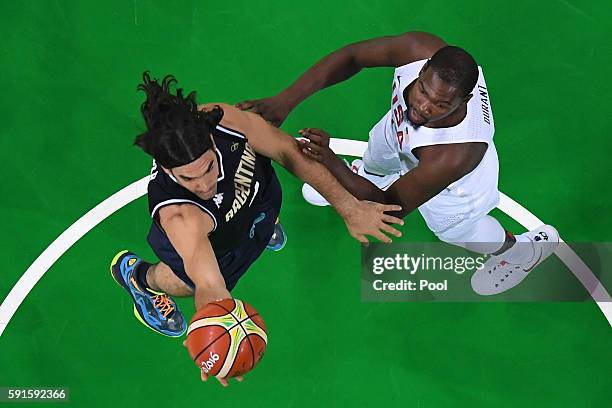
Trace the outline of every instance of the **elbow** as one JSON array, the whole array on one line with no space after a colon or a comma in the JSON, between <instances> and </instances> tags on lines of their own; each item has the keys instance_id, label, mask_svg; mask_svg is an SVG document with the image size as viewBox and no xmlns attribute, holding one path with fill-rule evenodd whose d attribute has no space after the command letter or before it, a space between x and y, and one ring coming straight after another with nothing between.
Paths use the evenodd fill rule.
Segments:
<instances>
[{"instance_id":1,"label":"elbow","mask_svg":"<svg viewBox=\"0 0 612 408\"><path fill-rule=\"evenodd\" d=\"M356 73L358 72L364 67L359 64L358 53L359 43L353 43L355 44L350 44L340 49L340 51L342 58L345 62L345 65L351 72Z\"/></svg>"}]
</instances>

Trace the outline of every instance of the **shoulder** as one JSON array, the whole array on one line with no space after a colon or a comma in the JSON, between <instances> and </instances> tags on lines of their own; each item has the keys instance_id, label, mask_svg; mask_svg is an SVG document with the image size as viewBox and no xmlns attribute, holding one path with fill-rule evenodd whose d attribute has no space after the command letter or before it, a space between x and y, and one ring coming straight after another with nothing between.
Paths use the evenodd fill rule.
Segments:
<instances>
[{"instance_id":1,"label":"shoulder","mask_svg":"<svg viewBox=\"0 0 612 408\"><path fill-rule=\"evenodd\" d=\"M188 230L198 230L203 233L208 234L215 230L217 223L213 213L196 204L186 203L165 206L159 209L159 218L163 228L167 231Z\"/></svg>"}]
</instances>

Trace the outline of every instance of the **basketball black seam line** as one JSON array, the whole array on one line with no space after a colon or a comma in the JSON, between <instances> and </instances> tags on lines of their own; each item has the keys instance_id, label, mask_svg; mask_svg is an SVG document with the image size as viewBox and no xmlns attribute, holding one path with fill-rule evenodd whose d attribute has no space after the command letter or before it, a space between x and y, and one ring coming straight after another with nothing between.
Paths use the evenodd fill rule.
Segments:
<instances>
[{"instance_id":1,"label":"basketball black seam line","mask_svg":"<svg viewBox=\"0 0 612 408\"><path fill-rule=\"evenodd\" d=\"M248 311L247 313L247 317L245 319L241 320L233 314L233 312L227 309L219 303L214 303L217 305L227 311L227 313L231 315L240 326L246 336L248 336L247 332L242 325L242 322L246 321L246 320L251 318L252 317L248 315ZM235 303L233 304L237 305L237 301L233 299L230 299ZM243 301L242 303L245 311L246 313L246 307ZM252 316L254 316L258 315L258 313L256 313ZM232 326L232 330L234 327L236 326Z\"/></svg>"},{"instance_id":2,"label":"basketball black seam line","mask_svg":"<svg viewBox=\"0 0 612 408\"><path fill-rule=\"evenodd\" d=\"M222 336L227 333L231 338L231 334L229 334L229 330L234 329L235 325L228 329L222 326L225 330L225 333L220 334L219 336L212 341L192 359L195 362L199 356L203 353ZM211 302L214 304L218 306L227 312L227 313L231 314L231 312L227 310L224 306L216 302ZM207 326L203 326L193 330L188 334L190 334L196 330L197 330L204 327L209 327ZM235 324L237 324L241 323L232 315L237 323ZM214 316L217 317L223 317L221 316ZM231 300L235 303L233 299Z\"/></svg>"},{"instance_id":3,"label":"basketball black seam line","mask_svg":"<svg viewBox=\"0 0 612 408\"><path fill-rule=\"evenodd\" d=\"M259 315L259 313L256 313L251 316L249 316L247 312L247 316L244 320L239 320L234 314L222 305L215 302L214 304L218 306L224 310L233 317L236 322L236 324L229 328L230 329L225 328L225 333L221 334L213 340L202 350L193 358L194 364L199 356L203 354L207 349L226 333L231 337L229 331L236 327L236 325L240 325L240 327L248 339L248 334L242 325L242 322L246 321L246 320ZM250 343L253 359L254 363L254 350L249 338L249 345ZM201 326L191 331L190 334L199 329L211 326ZM223 363L227 357L227 353L226 352ZM263 330L263 329L256 324L256 326ZM232 299L235 304L237 302ZM222 317L220 316L214 316L217 317ZM231 339L230 344L231 346Z\"/></svg>"},{"instance_id":4,"label":"basketball black seam line","mask_svg":"<svg viewBox=\"0 0 612 408\"><path fill-rule=\"evenodd\" d=\"M246 334L248 335L246 337L249 343L252 355L251 366L248 371L252 370L254 368L255 364L255 354L253 345L250 338L250 334Z\"/></svg>"},{"instance_id":5,"label":"basketball black seam line","mask_svg":"<svg viewBox=\"0 0 612 408\"><path fill-rule=\"evenodd\" d=\"M225 329L227 333L238 325L247 320L259 315L259 313L255 313L241 321L238 321L233 315L231 316L235 318L236 323L228 329L218 324L215 324L215 326L221 327ZM193 359L194 363L196 359L212 344L225 334L226 333L222 333L212 341L209 344L206 348L196 355L197 356ZM202 326L194 329L188 334L190 334L200 329L206 328L207 327L211 327L208 325L206 326ZM256 326L260 328L261 330L265 332L266 331L254 322ZM223 317L221 316L212 316L215 317ZM204 319L206 318L201 318ZM202 319L197 319L200 320Z\"/></svg>"},{"instance_id":6,"label":"basketball black seam line","mask_svg":"<svg viewBox=\"0 0 612 408\"><path fill-rule=\"evenodd\" d=\"M238 323L245 334L245 336L248 341L251 352L252 357L251 361L251 365L247 372L253 369L255 365L255 357L254 348L250 339L250 335L254 335L262 337L255 333L247 333L246 329L242 325L242 323L248 320L253 320L250 318L258 315L258 314L256 313L252 316L248 316L244 319ZM229 369L228 373L232 372L233 369L236 362L236 358ZM254 321L253 323L258 327L259 327ZM231 315L237 320L235 316ZM245 340L243 339L240 343L241 343ZM238 348L241 347L239 343Z\"/></svg>"},{"instance_id":7,"label":"basketball black seam line","mask_svg":"<svg viewBox=\"0 0 612 408\"><path fill-rule=\"evenodd\" d=\"M221 325L215 324L215 326L221 327L225 329L225 333L221 334L214 339L202 350L193 358L194 363L200 355L204 353L207 349L226 333L230 335L229 331L236 327L239 323L244 331L244 329L241 324L241 323L252 317L259 316L258 312L251 316L247 316L244 320L240 321L230 312L229 314L233 317L236 323L228 329ZM211 326L202 326L191 330L190 334L196 331ZM257 326L265 332L263 329L256 324ZM226 311L228 309L222 308ZM214 316L217 317L222 317L220 316Z\"/></svg>"}]
</instances>

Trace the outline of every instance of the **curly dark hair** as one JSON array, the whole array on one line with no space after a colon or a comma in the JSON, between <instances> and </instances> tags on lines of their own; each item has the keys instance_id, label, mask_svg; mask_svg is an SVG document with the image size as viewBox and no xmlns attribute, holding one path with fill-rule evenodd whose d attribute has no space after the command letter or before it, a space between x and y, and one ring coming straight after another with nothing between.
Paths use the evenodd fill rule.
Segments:
<instances>
[{"instance_id":1,"label":"curly dark hair","mask_svg":"<svg viewBox=\"0 0 612 408\"><path fill-rule=\"evenodd\" d=\"M138 146L164 167L169 169L193 162L213 146L210 135L212 131L219 123L223 116L223 110L218 106L208 112L198 111L195 90L184 97L182 88L176 88L176 95L171 94L171 87L178 83L173 75L166 75L160 84L157 79L152 79L146 70L143 74L143 83L139 84L137 90L145 91L146 99L142 104L140 109L146 125L147 130L136 137L134 144Z\"/></svg>"}]
</instances>

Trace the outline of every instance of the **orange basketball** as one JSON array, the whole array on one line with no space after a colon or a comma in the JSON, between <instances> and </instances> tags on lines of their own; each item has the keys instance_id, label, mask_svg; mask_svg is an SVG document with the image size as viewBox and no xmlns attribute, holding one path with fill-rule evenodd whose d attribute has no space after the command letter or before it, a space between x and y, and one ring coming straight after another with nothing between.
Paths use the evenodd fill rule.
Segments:
<instances>
[{"instance_id":1,"label":"orange basketball","mask_svg":"<svg viewBox=\"0 0 612 408\"><path fill-rule=\"evenodd\" d=\"M242 375L252 370L262 358L267 344L267 337L265 323L256 310L248 304L237 299L225 299L220 301L211 302L195 313L189 325L187 333L186 346L193 361L206 374L220 378L228 378Z\"/></svg>"}]
</instances>

